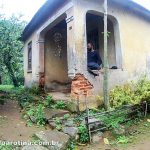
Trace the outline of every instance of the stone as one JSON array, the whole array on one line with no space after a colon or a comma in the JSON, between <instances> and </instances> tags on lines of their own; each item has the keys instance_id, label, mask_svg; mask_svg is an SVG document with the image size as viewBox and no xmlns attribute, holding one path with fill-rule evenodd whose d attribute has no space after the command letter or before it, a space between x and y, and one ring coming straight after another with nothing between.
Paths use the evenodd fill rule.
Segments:
<instances>
[{"instance_id":1,"label":"stone","mask_svg":"<svg viewBox=\"0 0 150 150\"><path fill-rule=\"evenodd\" d=\"M67 108L68 110L74 113L74 112L78 112L78 108L77 101L71 101L67 103L66 102Z\"/></svg>"},{"instance_id":2,"label":"stone","mask_svg":"<svg viewBox=\"0 0 150 150\"><path fill-rule=\"evenodd\" d=\"M52 118L58 117L62 117L66 114L67 114L71 113L67 110L55 109L45 108L44 111L45 116L46 120L48 120Z\"/></svg>"},{"instance_id":3,"label":"stone","mask_svg":"<svg viewBox=\"0 0 150 150\"><path fill-rule=\"evenodd\" d=\"M36 145L28 145L30 146L25 146L21 149L24 150L48 150L48 149L42 146Z\"/></svg>"},{"instance_id":4,"label":"stone","mask_svg":"<svg viewBox=\"0 0 150 150\"><path fill-rule=\"evenodd\" d=\"M35 136L39 139L41 139L39 140L43 142L47 142L51 143L47 146L49 150L55 150L53 149L62 150L66 150L69 143L70 138L69 135L65 134L65 133L53 130L52 131L50 130L45 130L47 131L42 131L35 134Z\"/></svg>"},{"instance_id":5,"label":"stone","mask_svg":"<svg viewBox=\"0 0 150 150\"><path fill-rule=\"evenodd\" d=\"M97 132L97 133L92 135L92 142L95 143L99 143L100 141L101 140L102 140L103 133L101 132Z\"/></svg>"},{"instance_id":6,"label":"stone","mask_svg":"<svg viewBox=\"0 0 150 150\"><path fill-rule=\"evenodd\" d=\"M104 124L99 120L95 118L89 118L90 129L95 129L101 126L102 125Z\"/></svg>"},{"instance_id":7,"label":"stone","mask_svg":"<svg viewBox=\"0 0 150 150\"><path fill-rule=\"evenodd\" d=\"M36 123L36 118L33 116L29 116L30 120L34 123Z\"/></svg>"},{"instance_id":8,"label":"stone","mask_svg":"<svg viewBox=\"0 0 150 150\"><path fill-rule=\"evenodd\" d=\"M49 123L50 128L55 129L56 127L56 123L54 121L50 120L48 120L48 125Z\"/></svg>"},{"instance_id":9,"label":"stone","mask_svg":"<svg viewBox=\"0 0 150 150\"><path fill-rule=\"evenodd\" d=\"M64 126L71 127L75 126L74 125L74 124L73 120L66 120L68 121L64 122Z\"/></svg>"},{"instance_id":10,"label":"stone","mask_svg":"<svg viewBox=\"0 0 150 150\"><path fill-rule=\"evenodd\" d=\"M64 127L62 130L63 132L69 135L73 138L75 138L78 133L78 128L76 127Z\"/></svg>"}]
</instances>

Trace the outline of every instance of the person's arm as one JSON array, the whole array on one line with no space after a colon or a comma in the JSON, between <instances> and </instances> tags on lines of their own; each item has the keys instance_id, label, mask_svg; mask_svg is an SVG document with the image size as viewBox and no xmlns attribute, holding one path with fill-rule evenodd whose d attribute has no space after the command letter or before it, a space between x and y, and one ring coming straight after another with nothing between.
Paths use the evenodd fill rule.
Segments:
<instances>
[{"instance_id":1,"label":"person's arm","mask_svg":"<svg viewBox=\"0 0 150 150\"><path fill-rule=\"evenodd\" d=\"M96 50L97 60L98 65L102 65L102 61L100 56L98 52Z\"/></svg>"}]
</instances>

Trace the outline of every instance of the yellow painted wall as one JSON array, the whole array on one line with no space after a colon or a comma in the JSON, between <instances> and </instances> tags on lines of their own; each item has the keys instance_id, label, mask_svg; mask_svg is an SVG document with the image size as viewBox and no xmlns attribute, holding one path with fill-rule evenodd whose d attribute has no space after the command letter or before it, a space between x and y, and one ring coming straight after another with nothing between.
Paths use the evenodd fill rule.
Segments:
<instances>
[{"instance_id":1,"label":"yellow painted wall","mask_svg":"<svg viewBox=\"0 0 150 150\"><path fill-rule=\"evenodd\" d=\"M116 5L112 3L110 4L108 10L108 14L115 17L117 19L119 27L118 29L120 34L120 40L122 56L122 68L115 70L110 70L109 79L110 87L120 84L134 78L135 76L139 76L139 74L144 73L147 69L147 55L150 55L150 21L136 13L135 11L128 10ZM86 58L86 18L86 13L90 11L95 14L103 16L103 0L74 0L74 11L73 15L74 19L74 36L73 34L74 40L75 45L73 45L75 48L78 61L76 66L78 72L84 73L89 80L94 86L95 93L101 93L103 88L102 89L103 76L93 78L93 76L87 73ZM25 82L27 86L31 81L36 81L37 77L38 67L39 66L38 61L39 61L38 50L36 44L37 36L36 31L25 44L25 73ZM34 43L33 52L33 70L32 74L28 74L26 69L27 53L26 55L27 44L31 39ZM66 66L67 66L66 62L60 62L60 66L65 69L60 70L55 77L52 72L47 71L48 78L47 79L48 82L53 79L63 81L67 80L67 70ZM51 64L50 60L53 60L52 58L50 59L51 55L47 53L46 49L46 68L56 67L51 65L57 62ZM46 46L48 50L50 42ZM66 53L64 56L66 57Z\"/></svg>"}]
</instances>

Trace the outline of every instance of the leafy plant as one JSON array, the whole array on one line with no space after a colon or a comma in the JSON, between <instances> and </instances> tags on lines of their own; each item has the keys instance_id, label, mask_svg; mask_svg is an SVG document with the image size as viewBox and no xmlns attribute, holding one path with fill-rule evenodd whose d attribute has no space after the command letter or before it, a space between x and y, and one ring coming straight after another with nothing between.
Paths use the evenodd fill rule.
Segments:
<instances>
[{"instance_id":1,"label":"leafy plant","mask_svg":"<svg viewBox=\"0 0 150 150\"><path fill-rule=\"evenodd\" d=\"M66 120L70 118L70 114L66 114L62 117Z\"/></svg>"},{"instance_id":2,"label":"leafy plant","mask_svg":"<svg viewBox=\"0 0 150 150\"><path fill-rule=\"evenodd\" d=\"M66 107L66 105L64 101L60 100L61 101L57 101L55 107L58 109L65 109Z\"/></svg>"},{"instance_id":3,"label":"leafy plant","mask_svg":"<svg viewBox=\"0 0 150 150\"><path fill-rule=\"evenodd\" d=\"M45 106L47 107L51 107L53 103L52 98L52 96L47 96L45 100Z\"/></svg>"},{"instance_id":4,"label":"leafy plant","mask_svg":"<svg viewBox=\"0 0 150 150\"><path fill-rule=\"evenodd\" d=\"M123 106L121 105L126 105L130 104L131 105L138 104L142 101L148 101L146 102L150 103L150 80L145 76L141 78L136 82L133 82L133 81L129 83L122 86L117 86L113 89L111 90L109 94L110 98L110 101L111 107L117 108Z\"/></svg>"},{"instance_id":5,"label":"leafy plant","mask_svg":"<svg viewBox=\"0 0 150 150\"><path fill-rule=\"evenodd\" d=\"M35 123L40 126L41 126L45 125L46 121L45 123L44 110L44 106L41 104L40 104L36 106L32 105L30 105L30 106L26 112L26 115L25 113L24 118L27 118L28 115L29 119L28 117L28 124L27 122L28 126L32 126L33 125L33 121L32 123L31 118L34 118Z\"/></svg>"},{"instance_id":6,"label":"leafy plant","mask_svg":"<svg viewBox=\"0 0 150 150\"><path fill-rule=\"evenodd\" d=\"M38 86L33 86L30 88L24 88L31 94L36 95L40 95L42 92Z\"/></svg>"},{"instance_id":7,"label":"leafy plant","mask_svg":"<svg viewBox=\"0 0 150 150\"><path fill-rule=\"evenodd\" d=\"M83 143L87 143L89 141L89 137L87 128L84 124L80 124L79 128L78 126L79 134L79 142Z\"/></svg>"},{"instance_id":8,"label":"leafy plant","mask_svg":"<svg viewBox=\"0 0 150 150\"><path fill-rule=\"evenodd\" d=\"M15 148L11 145L6 145L0 144L0 150L13 150Z\"/></svg>"},{"instance_id":9,"label":"leafy plant","mask_svg":"<svg viewBox=\"0 0 150 150\"><path fill-rule=\"evenodd\" d=\"M45 125L44 111L44 105L43 107L41 103L40 105L38 105L36 109L35 114L37 125Z\"/></svg>"},{"instance_id":10,"label":"leafy plant","mask_svg":"<svg viewBox=\"0 0 150 150\"><path fill-rule=\"evenodd\" d=\"M16 96L17 99L19 103L23 108L24 106L25 108L26 104L33 102L34 100L33 96L26 91L26 93L24 90Z\"/></svg>"},{"instance_id":11,"label":"leafy plant","mask_svg":"<svg viewBox=\"0 0 150 150\"><path fill-rule=\"evenodd\" d=\"M129 142L129 138L125 136L119 136L117 139L117 143L124 144L130 143Z\"/></svg>"},{"instance_id":12,"label":"leafy plant","mask_svg":"<svg viewBox=\"0 0 150 150\"><path fill-rule=\"evenodd\" d=\"M76 141L72 141L69 143L69 147L68 145L67 150L77 150L77 145Z\"/></svg>"},{"instance_id":13,"label":"leafy plant","mask_svg":"<svg viewBox=\"0 0 150 150\"><path fill-rule=\"evenodd\" d=\"M56 117L55 120L56 128L57 130L61 130L62 129L62 125L61 121L59 117Z\"/></svg>"}]
</instances>

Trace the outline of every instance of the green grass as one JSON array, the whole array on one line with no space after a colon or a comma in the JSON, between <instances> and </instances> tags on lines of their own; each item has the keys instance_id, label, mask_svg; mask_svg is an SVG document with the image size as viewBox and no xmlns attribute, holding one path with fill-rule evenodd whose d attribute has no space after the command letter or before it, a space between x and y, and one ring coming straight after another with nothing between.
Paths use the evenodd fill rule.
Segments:
<instances>
[{"instance_id":1,"label":"green grass","mask_svg":"<svg viewBox=\"0 0 150 150\"><path fill-rule=\"evenodd\" d=\"M18 92L16 91L20 90L24 88L23 86L19 87L15 87L12 85L0 85L0 91L9 92L9 93Z\"/></svg>"},{"instance_id":2,"label":"green grass","mask_svg":"<svg viewBox=\"0 0 150 150\"><path fill-rule=\"evenodd\" d=\"M0 85L0 91L10 91L15 87L13 85Z\"/></svg>"}]
</instances>

